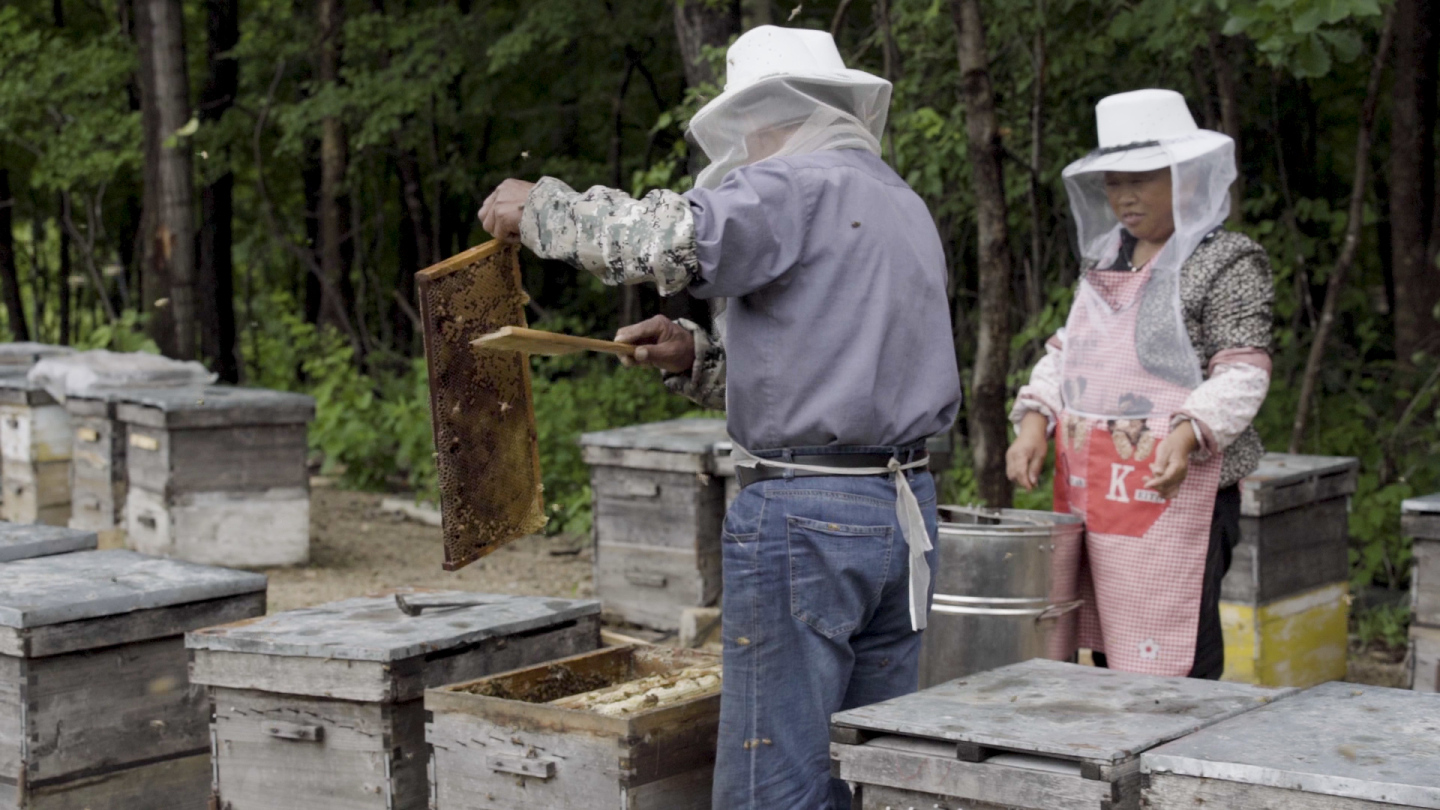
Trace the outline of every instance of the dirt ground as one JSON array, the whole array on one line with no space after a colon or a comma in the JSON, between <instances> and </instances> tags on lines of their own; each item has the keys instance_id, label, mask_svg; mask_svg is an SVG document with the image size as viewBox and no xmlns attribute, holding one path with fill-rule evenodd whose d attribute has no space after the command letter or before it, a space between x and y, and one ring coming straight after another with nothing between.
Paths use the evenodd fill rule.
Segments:
<instances>
[{"instance_id":1,"label":"dirt ground","mask_svg":"<svg viewBox=\"0 0 1440 810\"><path fill-rule=\"evenodd\" d=\"M311 523L312 527L311 561L305 566L269 570L269 610L273 613L402 586L567 597L590 597L593 593L589 539L570 536L523 538L455 573L442 570L443 552L440 529L380 512L381 495L318 487L312 491Z\"/></svg>"}]
</instances>

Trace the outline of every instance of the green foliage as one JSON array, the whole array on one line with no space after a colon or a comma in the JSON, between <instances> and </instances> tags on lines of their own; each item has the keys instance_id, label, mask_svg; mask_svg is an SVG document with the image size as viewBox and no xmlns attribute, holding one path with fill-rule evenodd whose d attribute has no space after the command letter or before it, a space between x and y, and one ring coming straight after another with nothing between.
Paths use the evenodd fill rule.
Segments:
<instances>
[{"instance_id":1,"label":"green foliage","mask_svg":"<svg viewBox=\"0 0 1440 810\"><path fill-rule=\"evenodd\" d=\"M1352 621L1355 635L1362 644L1369 645L1380 643L1391 649L1403 649L1408 643L1408 628L1411 617L1409 605L1380 605L1357 611Z\"/></svg>"},{"instance_id":2,"label":"green foliage","mask_svg":"<svg viewBox=\"0 0 1440 810\"><path fill-rule=\"evenodd\" d=\"M1230 13L1223 30L1225 36L1246 35L1255 42L1255 47L1271 66L1288 70L1297 77L1312 78L1328 75L1334 62L1349 63L1363 51L1363 40L1354 27L1355 22L1380 17L1381 11L1379 0L1260 0L1256 2L1228 2L1221 0L1220 5Z\"/></svg>"}]
</instances>

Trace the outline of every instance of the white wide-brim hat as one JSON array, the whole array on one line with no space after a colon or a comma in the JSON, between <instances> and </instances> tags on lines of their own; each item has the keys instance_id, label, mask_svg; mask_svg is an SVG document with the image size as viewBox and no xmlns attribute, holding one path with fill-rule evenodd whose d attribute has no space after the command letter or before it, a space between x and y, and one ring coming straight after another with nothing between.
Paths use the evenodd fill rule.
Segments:
<instances>
[{"instance_id":1,"label":"white wide-brim hat","mask_svg":"<svg viewBox=\"0 0 1440 810\"><path fill-rule=\"evenodd\" d=\"M1182 95L1175 91L1158 89L1144 89L1105 97L1096 106L1099 148L1065 168L1063 177L1095 172L1145 172L1185 162L1232 144L1232 139L1227 135L1198 127Z\"/></svg>"},{"instance_id":2,"label":"white wide-brim hat","mask_svg":"<svg viewBox=\"0 0 1440 810\"><path fill-rule=\"evenodd\" d=\"M743 34L728 48L726 56L726 82L722 93L703 106L691 119L691 127L721 113L742 95L771 81L785 79L820 85L872 88L883 93L886 106L892 85L889 81L864 71L846 68L832 36L824 31L761 25Z\"/></svg>"}]
</instances>

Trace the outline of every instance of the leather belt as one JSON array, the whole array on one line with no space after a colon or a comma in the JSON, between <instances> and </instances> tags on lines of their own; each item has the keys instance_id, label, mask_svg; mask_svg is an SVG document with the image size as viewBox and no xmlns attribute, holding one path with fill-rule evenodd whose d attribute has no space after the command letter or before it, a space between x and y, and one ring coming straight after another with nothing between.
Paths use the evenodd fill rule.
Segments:
<instances>
[{"instance_id":1,"label":"leather belt","mask_svg":"<svg viewBox=\"0 0 1440 810\"><path fill-rule=\"evenodd\" d=\"M842 469L886 467L894 456L887 454L867 454L794 455L787 459L780 459L794 464ZM743 488L759 481L779 479L789 476L797 477L823 477L831 474L822 471L802 470L790 470L761 464L755 468L736 466L736 475L739 486ZM912 455L908 461L920 461L928 459L928 452L921 451Z\"/></svg>"}]
</instances>

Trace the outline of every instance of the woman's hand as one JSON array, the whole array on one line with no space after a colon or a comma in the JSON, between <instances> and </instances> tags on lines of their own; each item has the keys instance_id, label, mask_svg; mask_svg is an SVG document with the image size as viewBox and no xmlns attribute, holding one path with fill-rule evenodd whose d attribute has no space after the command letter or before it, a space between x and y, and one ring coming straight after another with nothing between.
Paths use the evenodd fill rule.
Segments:
<instances>
[{"instance_id":1,"label":"woman's hand","mask_svg":"<svg viewBox=\"0 0 1440 810\"><path fill-rule=\"evenodd\" d=\"M520 224L525 205L534 183L511 178L504 181L487 197L478 213L478 217L482 225L494 238L508 242L519 242Z\"/></svg>"},{"instance_id":2,"label":"woman's hand","mask_svg":"<svg viewBox=\"0 0 1440 810\"><path fill-rule=\"evenodd\" d=\"M621 357L622 363L627 366L637 364L658 368L671 373L686 373L692 370L695 360L694 339L690 332L663 315L657 315L645 321L621 328L614 337L616 342L638 345L634 357Z\"/></svg>"},{"instance_id":3,"label":"woman's hand","mask_svg":"<svg viewBox=\"0 0 1440 810\"><path fill-rule=\"evenodd\" d=\"M1017 432L1017 437L1006 453L1006 469L1009 480L1029 491L1033 489L1038 483L1048 451L1047 427L1048 419L1041 413L1030 411L1023 418Z\"/></svg>"},{"instance_id":4,"label":"woman's hand","mask_svg":"<svg viewBox=\"0 0 1440 810\"><path fill-rule=\"evenodd\" d=\"M1193 423L1187 420L1179 424L1161 443L1157 449L1155 459L1150 468L1154 476L1144 483L1145 487L1152 489L1168 500L1176 494L1188 475L1189 456L1198 448L1199 444L1193 430Z\"/></svg>"}]
</instances>

